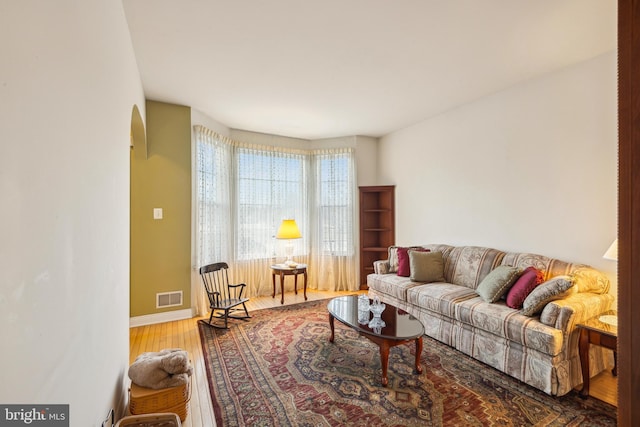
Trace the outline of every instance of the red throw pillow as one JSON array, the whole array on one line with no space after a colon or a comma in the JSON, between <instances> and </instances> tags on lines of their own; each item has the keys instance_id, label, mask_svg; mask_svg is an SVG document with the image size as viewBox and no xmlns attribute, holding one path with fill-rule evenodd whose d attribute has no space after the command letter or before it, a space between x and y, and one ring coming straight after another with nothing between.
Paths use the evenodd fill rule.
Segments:
<instances>
[{"instance_id":1,"label":"red throw pillow","mask_svg":"<svg viewBox=\"0 0 640 427\"><path fill-rule=\"evenodd\" d=\"M398 247L397 249L398 265L397 276L410 277L410 265L408 251L413 250L424 252L430 252L430 250L428 249L417 247Z\"/></svg>"},{"instance_id":2,"label":"red throw pillow","mask_svg":"<svg viewBox=\"0 0 640 427\"><path fill-rule=\"evenodd\" d=\"M543 282L543 273L534 267L528 267L523 272L508 292L506 298L506 305L515 309L520 309L523 307L523 303L526 298L533 290L536 287Z\"/></svg>"}]
</instances>

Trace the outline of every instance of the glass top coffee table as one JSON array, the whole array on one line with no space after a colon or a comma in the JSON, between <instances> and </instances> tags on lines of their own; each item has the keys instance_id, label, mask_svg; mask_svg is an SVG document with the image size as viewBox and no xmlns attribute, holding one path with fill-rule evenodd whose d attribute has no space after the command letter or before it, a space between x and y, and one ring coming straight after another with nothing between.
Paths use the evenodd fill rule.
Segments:
<instances>
[{"instance_id":1,"label":"glass top coffee table","mask_svg":"<svg viewBox=\"0 0 640 427\"><path fill-rule=\"evenodd\" d=\"M329 321L331 331L330 342L334 342L334 319L355 330L379 346L382 369L382 385L386 387L388 383L388 367L389 351L391 347L414 341L416 346L415 357L415 370L419 375L422 371L420 361L423 345L422 337L424 333L424 327L420 321L408 313L387 303L381 314L380 320L371 322L374 316L370 311L365 311L361 300L360 304L361 312L365 317L359 317L359 299L357 295L349 295L335 298L328 303ZM367 298L369 305L372 301Z\"/></svg>"}]
</instances>

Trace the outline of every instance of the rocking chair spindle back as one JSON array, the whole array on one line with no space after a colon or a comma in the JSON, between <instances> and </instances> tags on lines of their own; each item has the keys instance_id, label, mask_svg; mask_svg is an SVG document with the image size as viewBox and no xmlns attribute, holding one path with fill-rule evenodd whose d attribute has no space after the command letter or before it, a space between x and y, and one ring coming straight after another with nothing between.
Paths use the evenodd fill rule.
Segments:
<instances>
[{"instance_id":1,"label":"rocking chair spindle back","mask_svg":"<svg viewBox=\"0 0 640 427\"><path fill-rule=\"evenodd\" d=\"M228 329L228 319L231 318L244 320L251 318L244 303L250 299L243 297L244 290L247 285L243 283L237 284L230 284L228 276L228 264L224 262L219 262L201 267L199 271L205 288L210 305L211 313L207 324L212 327ZM224 326L212 322L214 317L224 320ZM237 315L238 312L245 314Z\"/></svg>"}]
</instances>

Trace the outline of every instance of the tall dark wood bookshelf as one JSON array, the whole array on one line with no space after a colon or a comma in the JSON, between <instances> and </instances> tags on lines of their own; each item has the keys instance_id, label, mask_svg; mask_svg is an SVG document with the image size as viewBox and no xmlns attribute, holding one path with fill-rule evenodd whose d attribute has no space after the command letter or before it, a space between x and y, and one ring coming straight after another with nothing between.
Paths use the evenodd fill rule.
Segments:
<instances>
[{"instance_id":1,"label":"tall dark wood bookshelf","mask_svg":"<svg viewBox=\"0 0 640 427\"><path fill-rule=\"evenodd\" d=\"M360 186L359 191L359 203L360 223L359 227L360 237L360 289L367 289L366 279L368 274L373 273L373 261L387 259L388 247L395 244L395 186Z\"/></svg>"}]
</instances>

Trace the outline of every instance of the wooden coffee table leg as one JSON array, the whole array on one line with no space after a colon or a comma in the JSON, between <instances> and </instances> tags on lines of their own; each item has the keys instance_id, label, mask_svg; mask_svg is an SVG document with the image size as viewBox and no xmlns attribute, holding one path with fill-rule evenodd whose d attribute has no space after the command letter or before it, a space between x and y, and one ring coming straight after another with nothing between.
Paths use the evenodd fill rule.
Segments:
<instances>
[{"instance_id":1,"label":"wooden coffee table leg","mask_svg":"<svg viewBox=\"0 0 640 427\"><path fill-rule=\"evenodd\" d=\"M422 368L420 364L420 359L423 347L423 342L422 337L420 337L415 339L416 348L415 363L415 367L418 374L422 373Z\"/></svg>"},{"instance_id":2,"label":"wooden coffee table leg","mask_svg":"<svg viewBox=\"0 0 640 427\"><path fill-rule=\"evenodd\" d=\"M383 387L386 387L388 384L388 370L389 352L390 346L387 340L382 340L379 344L380 350L380 354L382 369L382 380L381 382Z\"/></svg>"},{"instance_id":3,"label":"wooden coffee table leg","mask_svg":"<svg viewBox=\"0 0 640 427\"><path fill-rule=\"evenodd\" d=\"M330 342L334 342L334 316L331 314L329 314L329 321L331 334L329 340Z\"/></svg>"}]
</instances>

